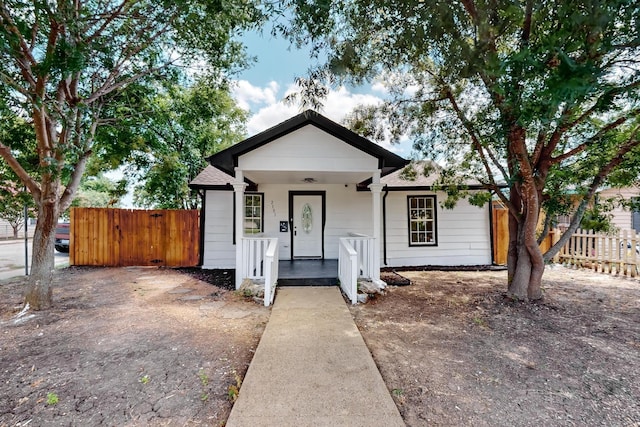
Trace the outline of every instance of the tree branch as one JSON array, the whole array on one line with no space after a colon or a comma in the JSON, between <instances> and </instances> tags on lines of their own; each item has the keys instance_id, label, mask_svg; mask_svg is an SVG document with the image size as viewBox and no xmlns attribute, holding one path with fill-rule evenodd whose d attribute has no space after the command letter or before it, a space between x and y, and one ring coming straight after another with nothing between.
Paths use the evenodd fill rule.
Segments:
<instances>
[{"instance_id":1,"label":"tree branch","mask_svg":"<svg viewBox=\"0 0 640 427\"><path fill-rule=\"evenodd\" d=\"M640 145L640 139L637 139L637 133L640 128L636 127L632 133L629 139L611 159L607 164L602 166L598 173L594 178L590 186L588 191L583 198L573 216L569 226L558 241L543 256L545 262L549 262L560 250L566 243L579 226L589 201L592 199L595 193L609 173L623 162L624 156L632 150Z\"/></svg>"},{"instance_id":2,"label":"tree branch","mask_svg":"<svg viewBox=\"0 0 640 427\"><path fill-rule=\"evenodd\" d=\"M116 7L112 12L103 15L107 15L102 24L93 34L89 35L86 39L86 43L89 44L93 42L97 38L101 37L103 33L114 20L120 16L124 7L130 0L123 0L121 4Z\"/></svg>"},{"instance_id":3,"label":"tree branch","mask_svg":"<svg viewBox=\"0 0 640 427\"><path fill-rule=\"evenodd\" d=\"M525 16L522 28L521 39L521 46L528 46L531 32L532 24L532 18L533 0L527 0L525 8Z\"/></svg>"},{"instance_id":4,"label":"tree branch","mask_svg":"<svg viewBox=\"0 0 640 427\"><path fill-rule=\"evenodd\" d=\"M640 113L640 109L631 111L628 115L623 116L601 128L596 134L592 136L582 143L567 152L550 159L550 164L556 164L561 162L564 160L582 152L607 132L616 128L627 121L631 117L638 115Z\"/></svg>"},{"instance_id":5,"label":"tree branch","mask_svg":"<svg viewBox=\"0 0 640 427\"><path fill-rule=\"evenodd\" d=\"M499 187L495 181L493 173L485 155L482 145L472 125L468 120L460 108L455 98L449 88L445 88L445 94L446 96L460 120L471 138L473 147L478 154L484 167L492 188L499 189ZM512 205L502 191L496 191L498 196L514 215L517 215L517 213Z\"/></svg>"},{"instance_id":6,"label":"tree branch","mask_svg":"<svg viewBox=\"0 0 640 427\"><path fill-rule=\"evenodd\" d=\"M40 193L40 188L37 182L35 181L15 158L11 153L11 149L7 146L0 142L0 155L17 175L25 186L29 189L34 198L34 200L38 200Z\"/></svg>"}]
</instances>

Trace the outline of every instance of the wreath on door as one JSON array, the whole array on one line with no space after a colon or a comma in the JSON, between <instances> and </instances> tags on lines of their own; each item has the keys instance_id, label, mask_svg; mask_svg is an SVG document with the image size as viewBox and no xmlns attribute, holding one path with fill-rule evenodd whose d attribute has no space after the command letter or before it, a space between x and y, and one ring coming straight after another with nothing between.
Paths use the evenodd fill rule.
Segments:
<instances>
[{"instance_id":1,"label":"wreath on door","mask_svg":"<svg viewBox=\"0 0 640 427\"><path fill-rule=\"evenodd\" d=\"M307 203L303 206L302 213L302 227L304 231L304 232L309 233L312 229L312 220L313 222L311 206Z\"/></svg>"}]
</instances>

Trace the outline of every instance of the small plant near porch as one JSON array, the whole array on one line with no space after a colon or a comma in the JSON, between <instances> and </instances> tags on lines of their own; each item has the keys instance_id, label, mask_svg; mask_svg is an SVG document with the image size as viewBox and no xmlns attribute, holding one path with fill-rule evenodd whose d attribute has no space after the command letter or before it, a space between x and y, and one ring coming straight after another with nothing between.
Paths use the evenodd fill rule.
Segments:
<instances>
[{"instance_id":1,"label":"small plant near porch","mask_svg":"<svg viewBox=\"0 0 640 427\"><path fill-rule=\"evenodd\" d=\"M257 303L262 304L264 303L264 283L257 283L250 279L244 279L240 287L237 291L237 294L247 299L251 299Z\"/></svg>"}]
</instances>

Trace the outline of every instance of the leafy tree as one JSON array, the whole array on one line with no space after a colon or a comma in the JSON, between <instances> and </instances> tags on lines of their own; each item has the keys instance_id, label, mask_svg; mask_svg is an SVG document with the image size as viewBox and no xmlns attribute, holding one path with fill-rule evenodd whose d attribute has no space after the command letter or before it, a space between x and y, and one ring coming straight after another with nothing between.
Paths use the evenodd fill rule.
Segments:
<instances>
[{"instance_id":1,"label":"leafy tree","mask_svg":"<svg viewBox=\"0 0 640 427\"><path fill-rule=\"evenodd\" d=\"M633 0L488 1L484 0L423 1L349 0L342 2L292 0L284 3L294 9L295 19L285 32L299 43L311 41L316 51L329 50L328 63L301 81L305 94L322 93L316 88L337 77L357 83L377 78L389 88L389 101L382 106L359 111L356 123L374 137L381 134L380 125L389 125L388 133L397 140L405 134L413 137L417 148L432 156L449 161L449 167L461 167L462 173L480 180L509 208L508 293L518 299L541 299L541 280L546 264L578 226L589 201L611 173L632 169L640 156L638 149L640 65L640 9ZM569 186L574 186L581 201L563 238L544 255L536 242L536 228L542 205L552 206Z\"/></svg>"},{"instance_id":2,"label":"leafy tree","mask_svg":"<svg viewBox=\"0 0 640 427\"><path fill-rule=\"evenodd\" d=\"M18 238L18 233L24 224L24 208L27 207L29 218L34 216L34 206L33 199L15 173L4 162L0 162L0 217L8 221L12 228L14 238ZM35 137L32 127L24 120L17 116L11 110L4 110L0 115L0 139L13 141L28 149L24 151L18 151L14 154L33 171L37 162L29 148L35 147Z\"/></svg>"},{"instance_id":3,"label":"leafy tree","mask_svg":"<svg viewBox=\"0 0 640 427\"><path fill-rule=\"evenodd\" d=\"M140 121L136 138L142 139L147 151L137 150L133 155L131 175L141 183L136 189L135 196L136 205L164 209L192 209L198 207L199 197L187 185L206 165L206 157L242 139L245 133L246 112L238 107L226 88L216 88L205 79L201 79L188 89L175 84L151 101L145 121Z\"/></svg>"},{"instance_id":4,"label":"leafy tree","mask_svg":"<svg viewBox=\"0 0 640 427\"><path fill-rule=\"evenodd\" d=\"M11 225L14 238L18 238L18 232L24 226L25 206L27 207L27 215L33 218L33 200L30 193L21 189L20 184L14 175L5 170L0 167L0 179L3 183L0 189L0 218L4 219ZM7 178L8 175L14 176Z\"/></svg>"},{"instance_id":5,"label":"leafy tree","mask_svg":"<svg viewBox=\"0 0 640 427\"><path fill-rule=\"evenodd\" d=\"M244 62L241 47L231 39L241 29L259 20L260 16L252 0L225 1L187 0L121 0L117 1L89 0L51 2L46 1L2 0L0 4L0 80L2 84L0 105L11 109L31 121L36 137L38 162L36 172L32 173L14 154L20 146L9 140L0 140L0 155L31 193L38 210L38 222L35 230L31 274L24 301L35 309L47 308L52 304L51 285L54 267L53 252L55 225L60 214L70 206L90 157L101 148L96 135L105 118L111 120L136 108L134 95L136 87L154 87L157 81L175 76L177 72L193 64L216 74Z\"/></svg>"},{"instance_id":6,"label":"leafy tree","mask_svg":"<svg viewBox=\"0 0 640 427\"><path fill-rule=\"evenodd\" d=\"M106 177L102 173L97 176L90 176L83 178L76 195L71 205L73 207L118 207L122 197L127 194L126 180L122 180L115 182Z\"/></svg>"}]
</instances>

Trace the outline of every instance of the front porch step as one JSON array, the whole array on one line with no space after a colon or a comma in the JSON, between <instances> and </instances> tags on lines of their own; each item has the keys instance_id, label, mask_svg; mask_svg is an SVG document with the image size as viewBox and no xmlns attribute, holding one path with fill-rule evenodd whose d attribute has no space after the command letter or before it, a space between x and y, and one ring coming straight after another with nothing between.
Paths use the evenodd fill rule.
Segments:
<instances>
[{"instance_id":1,"label":"front porch step","mask_svg":"<svg viewBox=\"0 0 640 427\"><path fill-rule=\"evenodd\" d=\"M279 263L278 286L333 286L338 285L338 260L334 259L324 259L320 260L281 260Z\"/></svg>"},{"instance_id":2,"label":"front porch step","mask_svg":"<svg viewBox=\"0 0 640 427\"><path fill-rule=\"evenodd\" d=\"M337 286L339 282L337 277L333 278L329 277L322 277L318 278L279 278L277 282L277 287L284 286Z\"/></svg>"}]
</instances>

